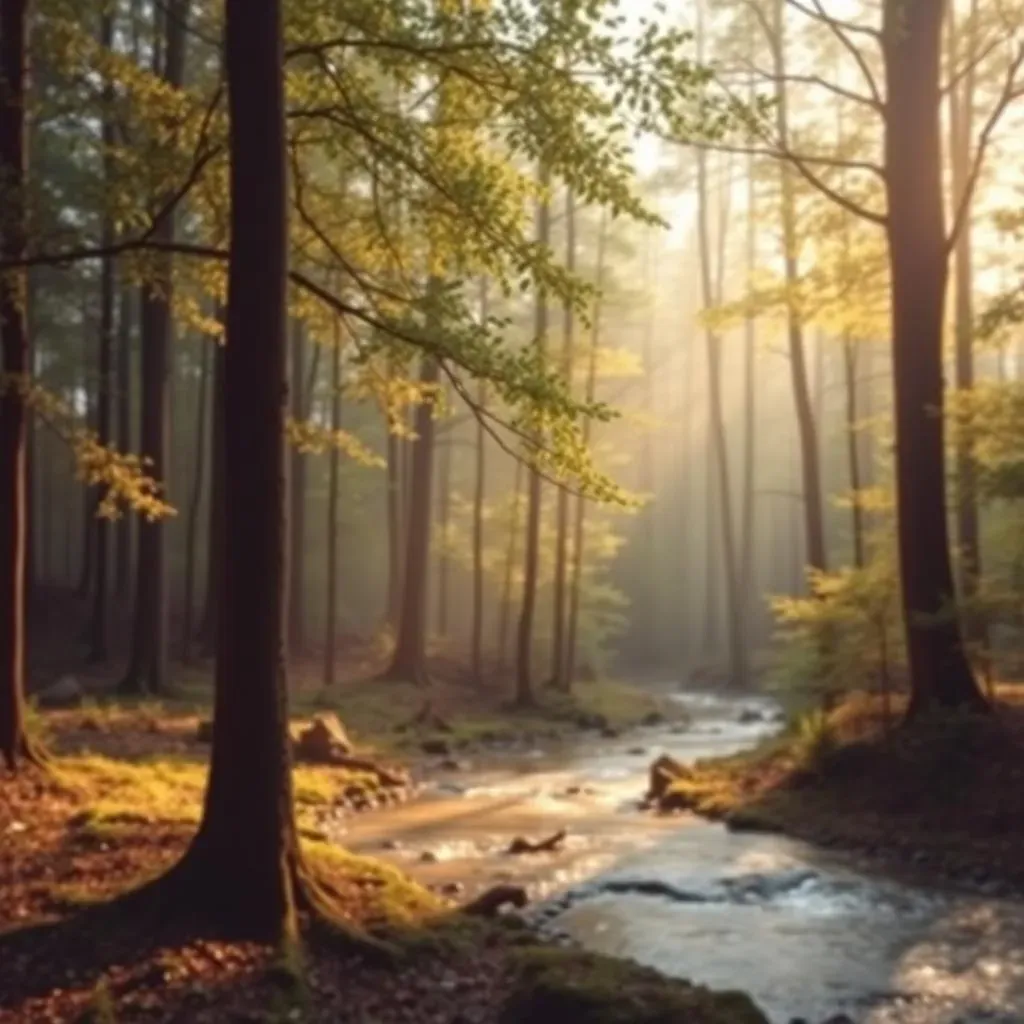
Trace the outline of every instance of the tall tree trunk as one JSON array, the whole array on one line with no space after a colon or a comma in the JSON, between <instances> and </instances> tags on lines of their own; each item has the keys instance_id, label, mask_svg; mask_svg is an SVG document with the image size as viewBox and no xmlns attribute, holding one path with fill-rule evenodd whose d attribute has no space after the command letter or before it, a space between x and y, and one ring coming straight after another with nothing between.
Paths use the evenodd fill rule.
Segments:
<instances>
[{"instance_id":1,"label":"tall tree trunk","mask_svg":"<svg viewBox=\"0 0 1024 1024\"><path fill-rule=\"evenodd\" d=\"M569 590L569 609L567 629L565 679L567 688L571 688L575 681L579 650L579 625L582 600L584 557L584 535L586 506L584 497L580 495L577 499L573 529L572 562ZM607 237L607 212L602 209L598 233L596 260L595 283L597 294L592 320L585 389L585 403L593 403L596 394L598 348L601 340L601 319L603 300L602 291L605 281L605 261ZM592 432L592 422L589 417L584 420L582 430L584 446L589 446Z\"/></svg>"},{"instance_id":2,"label":"tall tree trunk","mask_svg":"<svg viewBox=\"0 0 1024 1024\"><path fill-rule=\"evenodd\" d=\"M39 762L41 755L26 733L24 707L26 504L26 390L30 371L26 305L26 272L17 270L8 275L0 287L0 340L4 381L0 391L0 587L4 588L0 605L0 757L12 771L23 762ZM0 7L0 82L6 102L0 103L0 167L11 191L0 248L6 261L19 261L26 252L26 207L24 193L28 171L26 104L28 86L29 0L2 0Z\"/></svg>"},{"instance_id":3,"label":"tall tree trunk","mask_svg":"<svg viewBox=\"0 0 1024 1024\"><path fill-rule=\"evenodd\" d=\"M290 503L289 516L290 538L290 576L288 592L288 645L290 656L301 656L305 649L305 575L306 547L305 534L307 483L307 456L297 448L290 449ZM305 325L300 319L293 322L291 353L291 387L292 403L291 416L299 422L306 420L306 399L304 393L307 343Z\"/></svg>"},{"instance_id":4,"label":"tall tree trunk","mask_svg":"<svg viewBox=\"0 0 1024 1024\"><path fill-rule=\"evenodd\" d=\"M201 349L200 375L198 384L195 438L195 454L193 462L193 476L186 527L185 570L181 646L183 664L188 664L191 660L194 636L194 599L197 537L206 467L205 459L207 448L206 428L210 366L210 350L215 343L208 338L201 336L199 342Z\"/></svg>"},{"instance_id":5,"label":"tall tree trunk","mask_svg":"<svg viewBox=\"0 0 1024 1024\"><path fill-rule=\"evenodd\" d=\"M755 500L757 396L756 392L757 336L756 316L751 312L746 316L744 326L744 375L743 380L744 454L742 480L740 546L740 579L739 588L745 623L751 617L754 552L754 522ZM757 246L757 195L755 169L755 159L752 155L747 162L747 230L746 234L747 284L748 294L753 294L758 255Z\"/></svg>"},{"instance_id":6,"label":"tall tree trunk","mask_svg":"<svg viewBox=\"0 0 1024 1024\"><path fill-rule=\"evenodd\" d=\"M553 639L551 657L551 682L554 687L565 690L567 686L565 671L566 590L568 569L569 493L565 487L560 487L556 497L556 542L553 593ZM571 394L572 389L575 352L575 317L571 302L565 302L563 309L562 375ZM576 265L575 198L572 188L567 188L565 193L566 273L574 276Z\"/></svg>"},{"instance_id":7,"label":"tall tree trunk","mask_svg":"<svg viewBox=\"0 0 1024 1024\"><path fill-rule=\"evenodd\" d=\"M449 583L450 561L449 555L451 498L452 456L454 440L450 426L439 447L438 488L439 549L437 560L437 629L439 637L448 637Z\"/></svg>"},{"instance_id":8,"label":"tall tree trunk","mask_svg":"<svg viewBox=\"0 0 1024 1024\"><path fill-rule=\"evenodd\" d=\"M405 569L405 576L402 589L402 607L394 654L385 678L426 686L429 682L426 660L426 617L428 585L432 502L431 502L435 440L435 423L433 401L427 400L417 405L415 417L416 440L413 445L411 473L411 498L408 506ZM421 364L420 381L429 392L439 381L439 367L435 360L424 356Z\"/></svg>"},{"instance_id":9,"label":"tall tree trunk","mask_svg":"<svg viewBox=\"0 0 1024 1024\"><path fill-rule=\"evenodd\" d=\"M804 326L797 295L800 282L799 247L793 167L785 160L779 162L784 265L787 297L788 341L792 385L800 451L807 553L807 561L811 567L823 571L827 569L827 555L824 531L821 473L817 432L810 394L804 344ZM781 149L789 149L790 136L785 48L785 0L774 0L773 30L769 40L772 49L776 86L775 102L777 135Z\"/></svg>"},{"instance_id":10,"label":"tall tree trunk","mask_svg":"<svg viewBox=\"0 0 1024 1024\"><path fill-rule=\"evenodd\" d=\"M721 339L711 329L705 328L708 376L709 424L711 435L709 458L713 458L716 473L715 488L719 504L719 514L728 611L729 685L744 688L749 682L749 677L742 608L739 591L739 569L736 548L729 461L729 454L722 403ZM712 257L708 216L707 153L701 149L697 155L698 203L698 229L704 306L709 309L721 301L724 252L718 252L717 283L712 276ZM730 183L727 179L720 187L722 206L727 206ZM719 225L720 242L725 233L725 217Z\"/></svg>"},{"instance_id":11,"label":"tall tree trunk","mask_svg":"<svg viewBox=\"0 0 1024 1024\"><path fill-rule=\"evenodd\" d=\"M403 494L401 441L389 423L386 444L388 551L388 576L387 619L392 632L397 634L401 610L401 586L404 564L403 539Z\"/></svg>"},{"instance_id":12,"label":"tall tree trunk","mask_svg":"<svg viewBox=\"0 0 1024 1024\"><path fill-rule=\"evenodd\" d=\"M133 289L122 283L119 309L116 374L116 397L119 451L127 453L134 450L131 426L131 399L133 308ZM129 593L131 574L131 562L132 516L124 514L117 522L116 531L115 592L119 598L123 598Z\"/></svg>"},{"instance_id":13,"label":"tall tree trunk","mask_svg":"<svg viewBox=\"0 0 1024 1024\"><path fill-rule=\"evenodd\" d=\"M532 465L528 477L528 498L526 524L524 576L523 594L517 632L516 683L515 703L520 707L528 707L535 703L532 678L533 664L533 627L537 600L542 492L540 471ZM534 333L540 360L544 359L548 326L548 298L544 288L539 288L536 295ZM538 205L537 218L537 239L540 246L546 250L550 244L550 208L546 193ZM542 166L540 173L540 185L545 194L550 186L551 178L548 170Z\"/></svg>"},{"instance_id":14,"label":"tall tree trunk","mask_svg":"<svg viewBox=\"0 0 1024 1024\"><path fill-rule=\"evenodd\" d=\"M883 53L887 91L885 145L887 228L891 275L898 548L911 687L910 717L936 707L986 707L986 702L971 672L952 605L954 590L949 544L945 479L942 353L944 305L948 274L947 241L944 224L940 127L940 63L945 3L934 0L885 0L883 7Z\"/></svg>"},{"instance_id":15,"label":"tall tree trunk","mask_svg":"<svg viewBox=\"0 0 1024 1024\"><path fill-rule=\"evenodd\" d=\"M859 568L865 564L863 509L861 499L861 482L860 451L858 441L858 387L857 344L847 332L843 339L846 398L846 427L851 498L852 534L854 565Z\"/></svg>"},{"instance_id":16,"label":"tall tree trunk","mask_svg":"<svg viewBox=\"0 0 1024 1024\"><path fill-rule=\"evenodd\" d=\"M327 536L326 622L325 627L323 684L326 690L334 686L336 676L336 654L338 603L339 559L339 499L340 451L335 444L330 450L327 520L326 528ZM335 319L332 355L331 378L331 429L336 436L341 429L342 397L342 351L340 322Z\"/></svg>"},{"instance_id":17,"label":"tall tree trunk","mask_svg":"<svg viewBox=\"0 0 1024 1024\"><path fill-rule=\"evenodd\" d=\"M958 25L955 7L951 6L948 15L950 69L959 67L962 60L968 68L961 83L954 85L949 92L949 120L953 202L959 207L968 187L973 139L977 49L977 0L972 0L968 22L963 26ZM982 569L978 504L972 438L969 429L961 428L956 432L956 523L960 560L960 594L968 607L963 623L966 639L973 644L983 643L986 631L981 617L971 605L976 597ZM955 383L958 391L969 391L974 384L973 238L971 216L967 215L956 242L954 266L954 291Z\"/></svg>"},{"instance_id":18,"label":"tall tree trunk","mask_svg":"<svg viewBox=\"0 0 1024 1024\"><path fill-rule=\"evenodd\" d=\"M486 432L483 419L486 410L487 396L486 380L479 381L475 458L475 482L473 508L472 565L472 587L471 663L474 682L479 686L483 680L484 574L484 505L486 493ZM480 322L486 326L489 316L488 281L483 277L480 288Z\"/></svg>"},{"instance_id":19,"label":"tall tree trunk","mask_svg":"<svg viewBox=\"0 0 1024 1024\"><path fill-rule=\"evenodd\" d=\"M498 674L503 675L507 665L508 645L512 613L512 596L514 567L518 560L518 542L520 530L519 512L522 487L523 463L517 459L515 467L512 504L500 610L497 642L498 646Z\"/></svg>"},{"instance_id":20,"label":"tall tree trunk","mask_svg":"<svg viewBox=\"0 0 1024 1024\"><path fill-rule=\"evenodd\" d=\"M224 380L225 376L226 347L222 340L215 343L212 374L210 458L211 462L206 573L203 617L199 632L200 649L205 656L215 654L218 635L223 584L223 565L226 524L225 501L225 421ZM226 323L226 310L222 309L218 313L218 321Z\"/></svg>"},{"instance_id":21,"label":"tall tree trunk","mask_svg":"<svg viewBox=\"0 0 1024 1024\"><path fill-rule=\"evenodd\" d=\"M236 934L276 940L295 933L303 871L293 815L284 648L286 590L285 463L287 221L281 0L226 0L225 50L231 133L231 254L228 291L228 337L224 369L225 409L225 503L232 529L225 531L224 596L218 646L213 752L201 826L188 852L172 876Z\"/></svg>"},{"instance_id":22,"label":"tall tree trunk","mask_svg":"<svg viewBox=\"0 0 1024 1024\"><path fill-rule=\"evenodd\" d=\"M114 259L108 257L102 260L100 288L100 318L97 399L97 434L100 445L110 446L113 440L112 423L112 394L114 359L116 285ZM96 516L94 524L95 534L95 574L92 615L90 628L89 659L91 663L104 663L108 657L108 584L110 521L106 516ZM115 141L112 105L114 98L113 83L108 80L104 89L104 109L102 135L104 150L104 180L109 182L113 180L112 151ZM100 45L109 51L113 47L114 17L110 11L105 11L101 17ZM108 250L114 243L114 228L110 212L104 212L101 245Z\"/></svg>"},{"instance_id":23,"label":"tall tree trunk","mask_svg":"<svg viewBox=\"0 0 1024 1024\"><path fill-rule=\"evenodd\" d=\"M142 380L141 451L150 461L150 473L167 489L170 469L169 448L170 427L169 374L172 321L172 263L170 253L161 253L154 258L153 279L142 287L140 321L142 357ZM168 639L169 601L167 563L167 527L164 522L143 520L139 522L136 573L136 603L132 650L128 671L120 686L124 693L164 692L168 681ZM190 0L170 0L165 12L166 46L161 65L163 79L173 88L182 88L184 81L186 40ZM164 218L154 231L154 240L161 244L173 244L175 233L174 213Z\"/></svg>"}]
</instances>

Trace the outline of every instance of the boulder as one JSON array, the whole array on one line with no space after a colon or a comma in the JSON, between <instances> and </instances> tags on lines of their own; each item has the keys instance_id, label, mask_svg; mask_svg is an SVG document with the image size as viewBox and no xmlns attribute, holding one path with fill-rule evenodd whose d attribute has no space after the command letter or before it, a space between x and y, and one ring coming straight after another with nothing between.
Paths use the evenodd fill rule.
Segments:
<instances>
[{"instance_id":1,"label":"boulder","mask_svg":"<svg viewBox=\"0 0 1024 1024\"><path fill-rule=\"evenodd\" d=\"M743 708L737 717L738 724L753 724L765 721L765 714L758 709L752 708Z\"/></svg>"},{"instance_id":2,"label":"boulder","mask_svg":"<svg viewBox=\"0 0 1024 1024\"><path fill-rule=\"evenodd\" d=\"M37 692L35 698L37 706L42 709L63 709L79 707L84 699L84 691L77 679L70 675L59 678L55 683Z\"/></svg>"},{"instance_id":3,"label":"boulder","mask_svg":"<svg viewBox=\"0 0 1024 1024\"><path fill-rule=\"evenodd\" d=\"M421 744L421 749L425 754L437 756L446 757L451 754L451 745L447 740L438 738L424 740Z\"/></svg>"},{"instance_id":4,"label":"boulder","mask_svg":"<svg viewBox=\"0 0 1024 1024\"><path fill-rule=\"evenodd\" d=\"M326 712L315 715L310 725L301 731L295 741L294 753L297 761L315 764L337 764L352 753L353 747L339 718L332 712Z\"/></svg>"},{"instance_id":5,"label":"boulder","mask_svg":"<svg viewBox=\"0 0 1024 1024\"><path fill-rule=\"evenodd\" d=\"M655 727L665 724L666 720L665 716L659 711L654 710L646 714L642 720L642 724L647 727Z\"/></svg>"}]
</instances>

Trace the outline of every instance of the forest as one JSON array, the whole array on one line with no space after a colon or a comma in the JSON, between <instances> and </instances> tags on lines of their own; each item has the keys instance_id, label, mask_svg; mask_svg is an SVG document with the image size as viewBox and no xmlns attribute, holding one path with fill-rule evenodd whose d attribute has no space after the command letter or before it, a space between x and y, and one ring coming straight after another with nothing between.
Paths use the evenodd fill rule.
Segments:
<instances>
[{"instance_id":1,"label":"forest","mask_svg":"<svg viewBox=\"0 0 1024 1024\"><path fill-rule=\"evenodd\" d=\"M1014 146L1024 106L1024 4L998 0L0 0L0 1021L507 1024L964 1024L1024 1022L1024 227Z\"/></svg>"}]
</instances>

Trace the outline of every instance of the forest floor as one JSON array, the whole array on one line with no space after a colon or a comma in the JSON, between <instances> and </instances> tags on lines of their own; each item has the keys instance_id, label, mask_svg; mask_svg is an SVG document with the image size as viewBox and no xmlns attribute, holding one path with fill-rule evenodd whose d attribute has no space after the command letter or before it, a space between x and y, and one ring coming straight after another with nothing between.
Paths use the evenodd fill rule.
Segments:
<instances>
[{"instance_id":1,"label":"forest floor","mask_svg":"<svg viewBox=\"0 0 1024 1024\"><path fill-rule=\"evenodd\" d=\"M990 716L959 716L902 727L897 724L904 706L897 700L888 713L878 697L854 694L829 714L815 714L752 751L731 758L702 762L682 772L661 801L664 809L691 810L713 819L723 819L733 828L782 832L821 845L846 850L898 870L978 887L994 894L1024 893L1024 862L1020 855L1024 839L1024 685L999 686L995 713Z\"/></svg>"},{"instance_id":2,"label":"forest floor","mask_svg":"<svg viewBox=\"0 0 1024 1024\"><path fill-rule=\"evenodd\" d=\"M711 993L619 962L542 947L514 915L485 923L460 913L457 906L376 860L348 854L322 841L322 828L333 814L353 814L373 800L352 800L353 789L373 797L365 774L331 766L299 766L294 770L297 814L306 853L344 895L344 914L352 926L393 939L398 959L376 964L334 944L309 940L299 968L266 946L217 940L184 923L102 914L103 903L167 869L185 851L199 815L209 749L197 737L203 710L182 697L174 703L125 705L90 701L76 709L35 713L33 724L54 755L51 771L0 778L0 1022L223 1022L272 1024L288 1021L394 1024L512 1024L524 1020L571 1019L582 1024L642 1024L646 1020L685 1019L696 1024L764 1024L764 1018L743 995ZM394 732L422 705L422 693L392 684L374 684L392 694L384 703L355 691L337 704L355 733L393 752L394 740L422 744L420 731ZM573 704L573 714L599 714L622 725L627 703L632 720L653 707L641 693L597 685L591 693L601 712ZM444 714L453 719L447 741L459 742L493 729L492 717L462 718L456 697L442 691ZM535 712L503 726L518 732L551 727ZM564 705L565 722L577 727Z\"/></svg>"}]
</instances>

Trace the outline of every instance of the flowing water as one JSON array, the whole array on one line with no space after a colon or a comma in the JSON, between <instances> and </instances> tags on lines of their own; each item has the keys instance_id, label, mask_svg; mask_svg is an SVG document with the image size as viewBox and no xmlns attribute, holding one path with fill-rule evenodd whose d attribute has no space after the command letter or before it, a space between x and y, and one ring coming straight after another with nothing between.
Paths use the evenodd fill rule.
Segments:
<instances>
[{"instance_id":1,"label":"flowing water","mask_svg":"<svg viewBox=\"0 0 1024 1024\"><path fill-rule=\"evenodd\" d=\"M870 874L853 863L781 836L733 832L691 816L661 818L638 810L649 763L661 751L683 760L727 754L747 747L772 730L770 705L680 694L694 720L685 733L662 727L620 739L588 738L556 750L522 749L487 755L484 763L433 775L421 797L405 806L353 818L341 839L352 849L390 858L427 884L471 893L506 880L526 885L535 901L531 913L542 930L600 952L633 959L714 987L745 989L775 1022L820 1021L842 1012L858 1024L1024 1024L1024 902L984 897ZM542 838L564 827L569 839L557 853L514 857L505 852L512 837Z\"/></svg>"}]
</instances>

